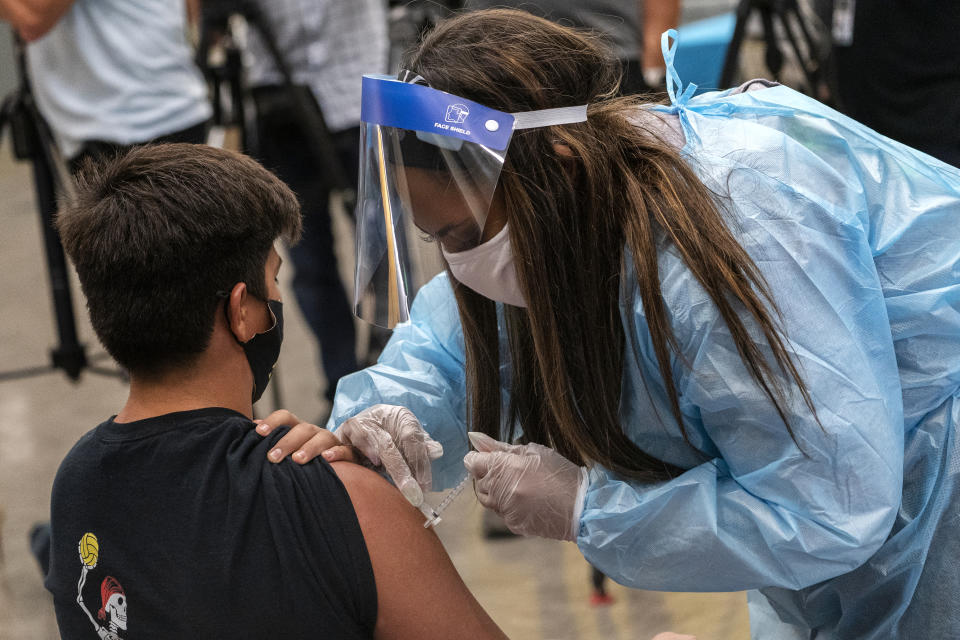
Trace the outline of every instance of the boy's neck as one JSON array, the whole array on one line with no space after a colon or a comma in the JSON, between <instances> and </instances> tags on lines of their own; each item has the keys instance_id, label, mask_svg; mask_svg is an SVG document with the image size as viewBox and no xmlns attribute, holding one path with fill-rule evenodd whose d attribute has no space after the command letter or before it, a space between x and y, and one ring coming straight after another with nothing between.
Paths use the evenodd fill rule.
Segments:
<instances>
[{"instance_id":1,"label":"boy's neck","mask_svg":"<svg viewBox=\"0 0 960 640\"><path fill-rule=\"evenodd\" d=\"M210 359L201 357L200 361L188 367L178 368L158 377L143 378L132 374L127 402L115 418L116 422L123 423L136 421L176 412L193 410L211 407L221 407L234 410L252 419L252 406L251 397L252 377L246 362L233 359L227 362L212 363Z\"/></svg>"}]
</instances>

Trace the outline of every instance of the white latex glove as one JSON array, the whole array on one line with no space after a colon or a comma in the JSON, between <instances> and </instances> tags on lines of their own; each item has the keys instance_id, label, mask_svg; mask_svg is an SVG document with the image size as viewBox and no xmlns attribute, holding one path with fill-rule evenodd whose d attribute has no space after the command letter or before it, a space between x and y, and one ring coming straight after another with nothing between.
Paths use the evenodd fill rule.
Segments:
<instances>
[{"instance_id":1,"label":"white latex glove","mask_svg":"<svg viewBox=\"0 0 960 640\"><path fill-rule=\"evenodd\" d=\"M343 443L353 446L366 456L375 467L384 471L403 494L415 507L423 503L423 491L430 491L432 484L431 461L442 456L443 450L442 445L431 438L411 411L405 407L381 404L372 406L342 423L334 433Z\"/></svg>"},{"instance_id":2,"label":"white latex glove","mask_svg":"<svg viewBox=\"0 0 960 640\"><path fill-rule=\"evenodd\" d=\"M538 444L512 445L495 440L481 433L469 432L469 437L477 451L468 453L463 460L467 470L475 478L478 498L481 504L499 514L511 531L520 535L535 536L571 541L576 541L588 480L586 468L576 465L550 448Z\"/></svg>"}]
</instances>

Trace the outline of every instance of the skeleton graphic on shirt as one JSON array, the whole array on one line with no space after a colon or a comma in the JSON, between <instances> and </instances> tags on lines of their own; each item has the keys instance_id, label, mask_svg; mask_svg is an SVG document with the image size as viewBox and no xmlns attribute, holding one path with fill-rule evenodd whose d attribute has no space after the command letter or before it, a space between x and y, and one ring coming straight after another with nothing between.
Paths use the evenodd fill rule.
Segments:
<instances>
[{"instance_id":1,"label":"skeleton graphic on shirt","mask_svg":"<svg viewBox=\"0 0 960 640\"><path fill-rule=\"evenodd\" d=\"M99 637L105 640L123 640L118 632L127 630L127 600L126 595L120 583L113 576L106 576L101 583L101 606L95 618L84 604L83 597L83 589L88 572L95 568L99 559L99 544L95 535L91 533L85 533L78 544L80 558L83 566L78 586L77 602L92 623ZM97 621L106 622L106 626Z\"/></svg>"}]
</instances>

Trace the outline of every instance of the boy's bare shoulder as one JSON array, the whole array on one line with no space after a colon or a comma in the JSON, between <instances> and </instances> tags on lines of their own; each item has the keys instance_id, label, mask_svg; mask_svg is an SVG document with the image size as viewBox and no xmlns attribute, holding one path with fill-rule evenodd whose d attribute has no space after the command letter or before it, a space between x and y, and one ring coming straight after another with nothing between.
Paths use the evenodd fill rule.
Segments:
<instances>
[{"instance_id":1,"label":"boy's bare shoulder","mask_svg":"<svg viewBox=\"0 0 960 640\"><path fill-rule=\"evenodd\" d=\"M385 523L399 517L404 522L416 523L417 519L422 526L423 518L419 511L409 503L395 487L377 473L365 467L354 463L340 461L330 465L346 489L362 526L371 519L381 520Z\"/></svg>"}]
</instances>

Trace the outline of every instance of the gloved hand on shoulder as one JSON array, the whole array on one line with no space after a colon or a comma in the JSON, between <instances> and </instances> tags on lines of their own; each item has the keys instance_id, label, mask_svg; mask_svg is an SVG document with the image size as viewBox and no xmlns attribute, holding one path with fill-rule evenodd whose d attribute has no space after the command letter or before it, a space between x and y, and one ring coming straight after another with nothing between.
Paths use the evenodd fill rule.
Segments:
<instances>
[{"instance_id":1,"label":"gloved hand on shoulder","mask_svg":"<svg viewBox=\"0 0 960 640\"><path fill-rule=\"evenodd\" d=\"M371 407L345 421L334 432L343 443L351 445L364 454L376 468L382 468L411 504L418 507L423 501L423 492L432 489L431 461L442 456L443 447L424 430L416 416L407 407L379 404Z\"/></svg>"},{"instance_id":2,"label":"gloved hand on shoulder","mask_svg":"<svg viewBox=\"0 0 960 640\"><path fill-rule=\"evenodd\" d=\"M293 451L292 459L297 463L304 464L320 454L329 462L347 461L365 464L389 478L415 507L423 503L423 492L432 489L431 461L442 456L443 449L441 444L433 440L410 410L401 406L380 404L372 406L343 422L335 433L301 420L287 410L275 411L265 419L258 421L257 433L265 437L279 426L291 426L290 431L281 438L267 457L276 464Z\"/></svg>"}]
</instances>

